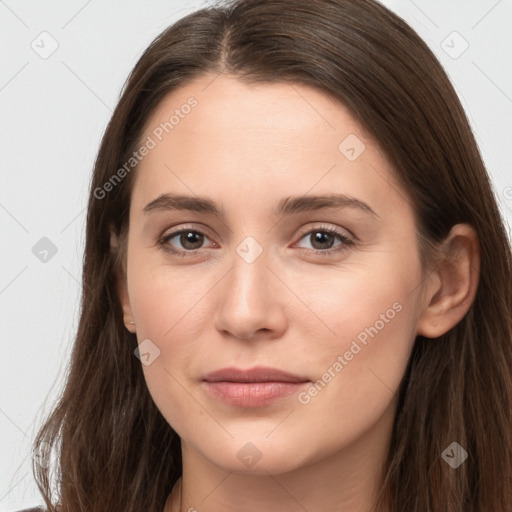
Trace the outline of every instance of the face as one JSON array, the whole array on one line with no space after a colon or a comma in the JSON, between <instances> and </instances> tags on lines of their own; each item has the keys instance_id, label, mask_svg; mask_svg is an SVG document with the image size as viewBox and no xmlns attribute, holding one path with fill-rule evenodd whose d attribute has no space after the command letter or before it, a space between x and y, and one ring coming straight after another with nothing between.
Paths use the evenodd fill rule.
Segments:
<instances>
[{"instance_id":1,"label":"face","mask_svg":"<svg viewBox=\"0 0 512 512\"><path fill-rule=\"evenodd\" d=\"M229 471L276 474L297 469L350 449L372 432L388 435L399 387L415 339L420 312L422 275L413 209L380 148L342 104L317 89L300 85L272 84L247 85L230 76L204 76L167 96L149 118L142 140L148 148L135 173L130 211L125 290L122 296L125 318L134 321L146 382L156 405L181 438L184 450Z\"/></svg>"}]
</instances>

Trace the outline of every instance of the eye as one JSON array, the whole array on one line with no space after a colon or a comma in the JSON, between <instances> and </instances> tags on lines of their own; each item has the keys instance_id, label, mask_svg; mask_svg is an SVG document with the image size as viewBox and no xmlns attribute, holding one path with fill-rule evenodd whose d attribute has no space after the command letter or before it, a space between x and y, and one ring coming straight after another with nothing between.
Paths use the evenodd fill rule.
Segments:
<instances>
[{"instance_id":1,"label":"eye","mask_svg":"<svg viewBox=\"0 0 512 512\"><path fill-rule=\"evenodd\" d=\"M309 240L311 248L297 245L308 253L325 256L336 254L346 249L355 243L344 232L328 227L322 226L317 228L309 230L301 236L300 240ZM179 256L185 256L194 254L197 251L204 249L203 244L209 239L207 235L200 230L189 228L181 228L181 229L167 233L158 240L158 245L167 251ZM212 247L217 247L214 241ZM339 243L335 244L337 238Z\"/></svg>"},{"instance_id":2,"label":"eye","mask_svg":"<svg viewBox=\"0 0 512 512\"><path fill-rule=\"evenodd\" d=\"M354 242L343 232L332 228L324 227L319 227L305 233L301 238L309 241L312 248L304 247L307 252L311 252L315 254L326 255L331 255L347 249L348 246L353 245ZM337 238L340 242L336 245L334 245Z\"/></svg>"},{"instance_id":3,"label":"eye","mask_svg":"<svg viewBox=\"0 0 512 512\"><path fill-rule=\"evenodd\" d=\"M204 242L209 239L206 234L196 229L182 228L182 229L166 234L158 240L158 244L168 251L180 255L185 255L201 249ZM176 247L177 244L182 246L181 247Z\"/></svg>"}]
</instances>

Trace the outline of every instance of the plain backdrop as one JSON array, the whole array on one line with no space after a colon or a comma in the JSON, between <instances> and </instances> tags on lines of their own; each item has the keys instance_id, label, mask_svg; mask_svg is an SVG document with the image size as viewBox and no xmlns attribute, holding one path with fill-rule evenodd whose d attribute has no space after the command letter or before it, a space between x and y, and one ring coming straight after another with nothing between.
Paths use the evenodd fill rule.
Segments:
<instances>
[{"instance_id":1,"label":"plain backdrop","mask_svg":"<svg viewBox=\"0 0 512 512\"><path fill-rule=\"evenodd\" d=\"M35 0L0 0L0 235L0 334L2 353L0 360L0 511L11 511L41 503L31 470L31 443L44 414L49 411L62 386L65 370L78 321L82 255L84 244L85 210L92 167L104 129L117 102L126 77L147 45L165 28L184 15L207 4L203 1L63 0L42 2ZM470 119L508 226L512 225L512 30L512 0L385 0L386 4L414 27L439 58L453 82Z\"/></svg>"}]
</instances>

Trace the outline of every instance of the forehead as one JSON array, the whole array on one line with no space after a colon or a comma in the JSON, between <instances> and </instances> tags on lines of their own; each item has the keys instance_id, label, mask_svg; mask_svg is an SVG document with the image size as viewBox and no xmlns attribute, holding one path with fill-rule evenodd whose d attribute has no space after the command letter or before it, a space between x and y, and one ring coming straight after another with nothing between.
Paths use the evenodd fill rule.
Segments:
<instances>
[{"instance_id":1,"label":"forehead","mask_svg":"<svg viewBox=\"0 0 512 512\"><path fill-rule=\"evenodd\" d=\"M363 135L364 129L343 105L332 94L307 85L280 82L248 84L233 76L204 74L198 77L191 82L171 92L162 100L149 117L143 133L149 134L160 126L170 122L172 135L179 135L178 125L188 127L192 121L186 122L187 118L194 119L194 131L199 135L211 134L212 129L216 130L221 138L223 133L230 133L231 137L236 137L236 130L243 130L238 133L239 138L263 131L282 135L291 134L299 138L306 130L309 137L329 131L333 134L342 130L352 129ZM187 107L192 102L196 103L192 108ZM369 138L369 134L364 133L364 138Z\"/></svg>"},{"instance_id":2,"label":"forehead","mask_svg":"<svg viewBox=\"0 0 512 512\"><path fill-rule=\"evenodd\" d=\"M147 201L168 188L200 195L220 194L224 191L250 192L261 197L282 196L287 192L306 193L314 187L322 187L317 192L343 188L352 195L363 194L368 200L376 193L382 193L383 180L389 183L392 179L390 167L378 145L343 104L332 95L310 86L277 82L248 85L234 77L222 75L203 75L186 85L169 93L150 115L140 141L151 141L151 149L138 165L133 199L138 202Z\"/></svg>"}]
</instances>

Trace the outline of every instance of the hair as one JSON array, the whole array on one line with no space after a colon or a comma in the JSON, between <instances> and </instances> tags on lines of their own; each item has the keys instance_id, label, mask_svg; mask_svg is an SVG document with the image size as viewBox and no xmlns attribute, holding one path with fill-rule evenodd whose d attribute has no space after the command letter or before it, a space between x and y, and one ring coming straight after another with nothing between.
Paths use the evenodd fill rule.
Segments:
<instances>
[{"instance_id":1,"label":"hair","mask_svg":"<svg viewBox=\"0 0 512 512\"><path fill-rule=\"evenodd\" d=\"M463 107L445 71L426 44L407 23L375 0L230 0L187 15L158 36L143 53L125 83L119 101L101 141L92 178L88 203L80 319L62 394L39 431L34 446L45 457L55 456L54 466L33 464L34 475L49 511L89 511L160 512L182 469L180 440L155 405L147 388L139 360L134 355L136 336L126 330L117 289L118 278L125 266L130 201L134 171L100 199L97 192L134 153L149 117L167 94L208 73L231 75L247 83L283 83L308 85L335 96L376 140L393 167L396 177L411 199L419 237L436 248L456 223L469 223L479 236L481 262L478 292L467 314L455 327L435 341L417 336L401 385L389 450L382 472L382 485L375 511L389 505L394 512L494 512L512 510L512 257L509 242L485 166ZM440 455L455 440L468 452L468 460L453 470ZM119 246L113 251L110 242L111 229L120 237Z\"/></svg>"}]
</instances>

